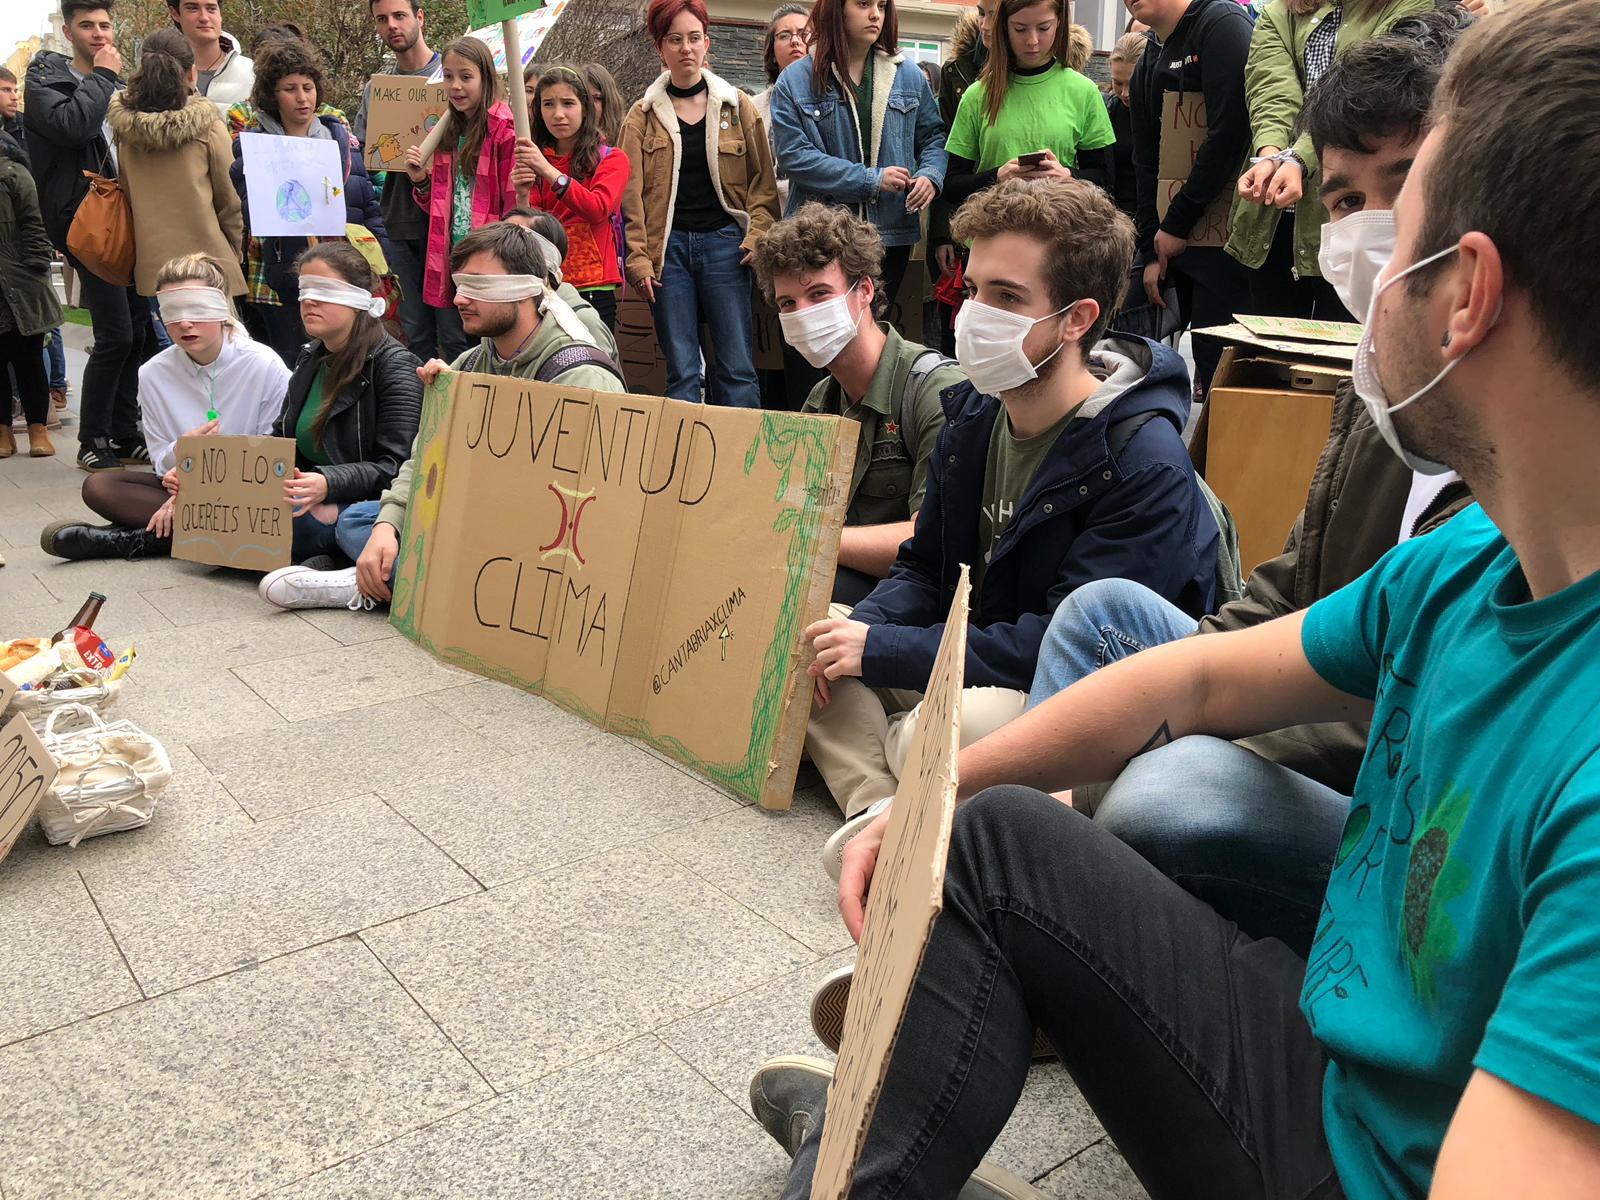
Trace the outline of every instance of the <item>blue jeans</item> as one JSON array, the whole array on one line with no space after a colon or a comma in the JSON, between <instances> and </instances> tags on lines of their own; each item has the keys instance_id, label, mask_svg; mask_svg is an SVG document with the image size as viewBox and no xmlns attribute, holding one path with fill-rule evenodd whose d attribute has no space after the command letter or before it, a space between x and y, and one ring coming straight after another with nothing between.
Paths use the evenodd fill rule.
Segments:
<instances>
[{"instance_id":1,"label":"blue jeans","mask_svg":"<svg viewBox=\"0 0 1600 1200\"><path fill-rule=\"evenodd\" d=\"M296 563L318 555L341 555L352 563L358 558L365 546L380 509L380 501L372 500L355 503L342 507L335 522L331 524L319 520L309 512L294 519L292 555Z\"/></svg>"},{"instance_id":2,"label":"blue jeans","mask_svg":"<svg viewBox=\"0 0 1600 1200\"><path fill-rule=\"evenodd\" d=\"M942 905L923 959L854 1178L851 1196L938 1200L974 1195L963 1184L1005 1125L1027 1078L1035 1026L1045 1032L1080 1091L1154 1200L1322 1200L1340 1195L1323 1129L1321 1102L1326 1056L1297 1006L1307 962L1278 940L1254 940L1165 877L1095 822L1038 791L1006 786L984 792L956 809ZM825 1119L801 1142L783 1193L785 1200L808 1198Z\"/></svg>"},{"instance_id":3,"label":"blue jeans","mask_svg":"<svg viewBox=\"0 0 1600 1200\"><path fill-rule=\"evenodd\" d=\"M48 377L48 385L51 390L65 391L68 386L65 355L61 327L58 326L49 332L49 340L44 351L45 360Z\"/></svg>"},{"instance_id":4,"label":"blue jeans","mask_svg":"<svg viewBox=\"0 0 1600 1200\"><path fill-rule=\"evenodd\" d=\"M410 349L423 363L435 357L451 361L466 349L469 343L458 312L452 305L436 309L426 304L423 298L425 247L421 239L392 238L388 261L400 284L399 318Z\"/></svg>"},{"instance_id":5,"label":"blue jeans","mask_svg":"<svg viewBox=\"0 0 1600 1200\"><path fill-rule=\"evenodd\" d=\"M671 398L699 403L702 392L700 326L703 321L714 337L714 402L725 406L759 408L760 392L753 357L750 268L740 264L742 236L738 226L732 225L712 233L671 232L668 239L661 277L652 310L658 338L667 369L666 395Z\"/></svg>"},{"instance_id":6,"label":"blue jeans","mask_svg":"<svg viewBox=\"0 0 1600 1200\"><path fill-rule=\"evenodd\" d=\"M1197 621L1143 585L1123 579L1100 579L1081 586L1066 597L1056 609L1041 645L1028 703L1030 709L1103 666L1143 650L1195 633Z\"/></svg>"}]
</instances>

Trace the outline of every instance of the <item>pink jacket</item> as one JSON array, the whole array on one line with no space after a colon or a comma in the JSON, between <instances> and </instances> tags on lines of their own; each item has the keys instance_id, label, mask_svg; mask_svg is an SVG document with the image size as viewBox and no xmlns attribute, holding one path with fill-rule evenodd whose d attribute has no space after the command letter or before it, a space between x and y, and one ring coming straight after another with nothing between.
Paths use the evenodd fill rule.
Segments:
<instances>
[{"instance_id":1,"label":"pink jacket","mask_svg":"<svg viewBox=\"0 0 1600 1200\"><path fill-rule=\"evenodd\" d=\"M488 131L478 157L472 200L471 229L497 221L517 203L511 177L514 164L515 134L511 110L503 100L492 106L487 113ZM428 213L428 238L423 289L423 300L430 306L446 306L452 303L453 291L450 281L449 261L452 244L450 235L452 210L454 146L436 151L432 163L429 189L425 197L413 191L415 200Z\"/></svg>"}]
</instances>

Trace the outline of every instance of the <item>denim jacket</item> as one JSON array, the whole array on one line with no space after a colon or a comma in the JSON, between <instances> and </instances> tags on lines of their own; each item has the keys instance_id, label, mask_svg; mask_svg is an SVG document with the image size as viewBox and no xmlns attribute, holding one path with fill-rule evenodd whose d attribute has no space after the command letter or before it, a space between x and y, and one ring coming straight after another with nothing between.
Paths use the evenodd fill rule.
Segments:
<instances>
[{"instance_id":1,"label":"denim jacket","mask_svg":"<svg viewBox=\"0 0 1600 1200\"><path fill-rule=\"evenodd\" d=\"M836 77L829 86L819 86L810 56L789 65L772 90L771 116L778 166L791 183L785 216L809 201L848 206L876 226L886 246L914 245L921 237L920 214L906 212L904 192L880 192L879 183L886 167L899 166L927 178L942 191L946 172L945 131L936 100L922 72L911 60L874 51L873 125L881 131L870 160L864 163L853 94Z\"/></svg>"}]
</instances>

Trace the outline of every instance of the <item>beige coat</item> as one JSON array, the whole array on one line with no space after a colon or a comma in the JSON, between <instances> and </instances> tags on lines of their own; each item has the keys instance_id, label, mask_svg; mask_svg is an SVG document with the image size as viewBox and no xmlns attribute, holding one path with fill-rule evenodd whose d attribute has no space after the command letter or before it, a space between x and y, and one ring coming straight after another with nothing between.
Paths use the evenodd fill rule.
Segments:
<instances>
[{"instance_id":1,"label":"beige coat","mask_svg":"<svg viewBox=\"0 0 1600 1200\"><path fill-rule=\"evenodd\" d=\"M242 268L243 224L240 200L228 176L233 159L231 139L215 105L203 96L191 96L183 109L163 112L138 112L127 107L121 91L112 98L106 117L115 138L121 183L132 208L136 250L135 285L142 295L154 295L156 276L167 261L189 253L206 253L221 263L233 296L246 293Z\"/></svg>"},{"instance_id":2,"label":"beige coat","mask_svg":"<svg viewBox=\"0 0 1600 1200\"><path fill-rule=\"evenodd\" d=\"M635 289L647 278L660 279L667 239L672 225L683 147L675 112L665 87L671 75L664 71L629 111L622 130L622 146L632 171L623 199L628 245L626 276ZM766 230L779 218L775 166L766 130L750 97L707 70L707 146L688 148L692 152L707 153L711 179L719 201L742 229L744 250L751 253Z\"/></svg>"}]
</instances>

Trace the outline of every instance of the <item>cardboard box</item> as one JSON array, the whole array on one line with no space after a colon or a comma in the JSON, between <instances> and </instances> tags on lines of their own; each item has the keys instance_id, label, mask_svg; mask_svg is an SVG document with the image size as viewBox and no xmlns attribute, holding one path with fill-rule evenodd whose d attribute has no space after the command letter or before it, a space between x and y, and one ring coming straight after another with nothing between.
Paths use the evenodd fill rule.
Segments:
<instances>
[{"instance_id":1,"label":"cardboard box","mask_svg":"<svg viewBox=\"0 0 1600 1200\"><path fill-rule=\"evenodd\" d=\"M813 693L803 628L827 613L857 441L854 422L839 418L713 407L652 397L564 388L514 378L446 372L425 395L410 504L395 573L391 621L400 631L446 662L545 696L607 729L639 739L742 796L779 809L788 807Z\"/></svg>"},{"instance_id":2,"label":"cardboard box","mask_svg":"<svg viewBox=\"0 0 1600 1200\"><path fill-rule=\"evenodd\" d=\"M1335 392L1348 374L1353 345L1308 339L1266 338L1238 324L1198 331L1230 342L1214 377L1207 407L1195 432L1191 450L1197 468L1231 512L1239 530L1241 566L1247 576L1256 565L1280 554L1305 500L1314 470L1330 429Z\"/></svg>"},{"instance_id":3,"label":"cardboard box","mask_svg":"<svg viewBox=\"0 0 1600 1200\"><path fill-rule=\"evenodd\" d=\"M1164 98L1161 118L1157 200L1158 217L1164 218L1172 201L1188 180L1197 153L1208 133L1206 108L1203 96L1197 92L1185 95L1181 104L1177 93L1167 92ZM1186 239L1189 246L1220 247L1227 243L1233 188L1224 188L1206 209Z\"/></svg>"}]
</instances>

